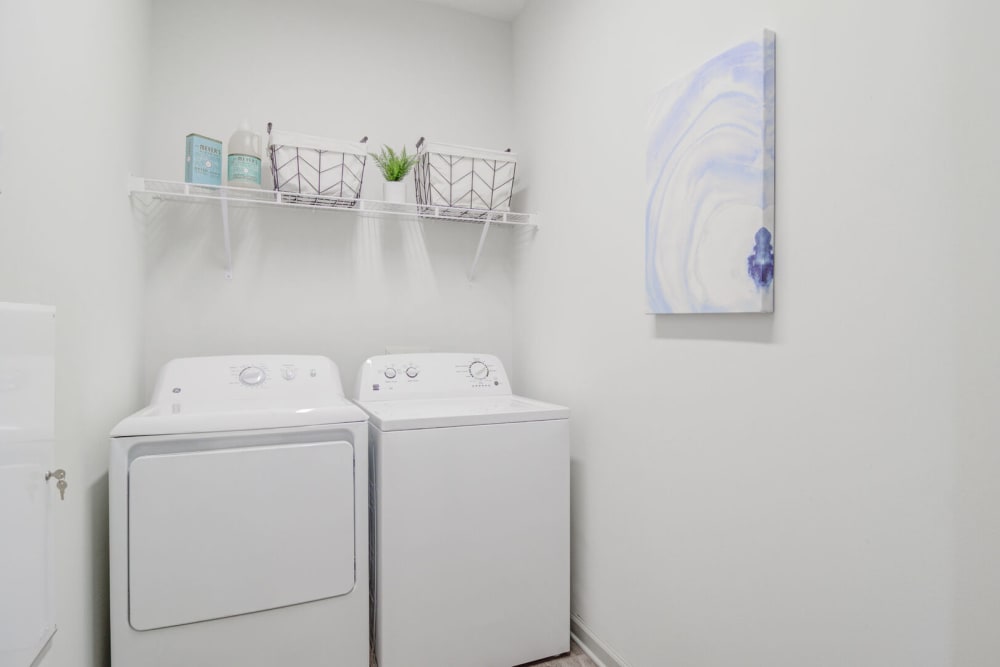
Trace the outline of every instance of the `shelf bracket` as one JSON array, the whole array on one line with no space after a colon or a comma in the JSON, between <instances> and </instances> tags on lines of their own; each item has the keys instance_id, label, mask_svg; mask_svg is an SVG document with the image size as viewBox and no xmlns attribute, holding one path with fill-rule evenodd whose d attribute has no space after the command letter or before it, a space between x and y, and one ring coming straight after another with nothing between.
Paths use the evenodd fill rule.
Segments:
<instances>
[{"instance_id":1,"label":"shelf bracket","mask_svg":"<svg viewBox=\"0 0 1000 667\"><path fill-rule=\"evenodd\" d=\"M146 183L144 178L135 176L130 174L128 178L128 193L130 197L135 193L145 191L146 187Z\"/></svg>"},{"instance_id":2,"label":"shelf bracket","mask_svg":"<svg viewBox=\"0 0 1000 667\"><path fill-rule=\"evenodd\" d=\"M492 222L488 220L484 224L483 229L468 276L468 281L474 281L476 270Z\"/></svg>"},{"instance_id":3,"label":"shelf bracket","mask_svg":"<svg viewBox=\"0 0 1000 667\"><path fill-rule=\"evenodd\" d=\"M232 265L232 258L229 219L229 214L228 201L225 197L220 200L221 204L221 211L223 238L226 263L225 270L225 278L230 280L233 278Z\"/></svg>"}]
</instances>

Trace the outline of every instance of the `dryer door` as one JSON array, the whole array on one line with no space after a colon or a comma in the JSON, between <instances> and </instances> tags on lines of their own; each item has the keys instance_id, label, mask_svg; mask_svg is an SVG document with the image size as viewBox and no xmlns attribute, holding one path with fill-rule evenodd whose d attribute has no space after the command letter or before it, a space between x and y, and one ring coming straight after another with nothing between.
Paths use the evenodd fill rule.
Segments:
<instances>
[{"instance_id":1,"label":"dryer door","mask_svg":"<svg viewBox=\"0 0 1000 667\"><path fill-rule=\"evenodd\" d=\"M251 447L140 456L129 466L129 619L134 630L148 630L254 612L342 595L350 592L355 585L354 464L353 446L345 441Z\"/></svg>"}]
</instances>

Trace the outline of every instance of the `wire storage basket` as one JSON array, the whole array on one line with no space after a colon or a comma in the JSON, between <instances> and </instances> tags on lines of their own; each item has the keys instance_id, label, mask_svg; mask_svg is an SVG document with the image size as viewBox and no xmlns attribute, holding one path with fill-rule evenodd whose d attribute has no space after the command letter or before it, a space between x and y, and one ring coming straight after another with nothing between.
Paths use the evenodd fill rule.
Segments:
<instances>
[{"instance_id":1,"label":"wire storage basket","mask_svg":"<svg viewBox=\"0 0 1000 667\"><path fill-rule=\"evenodd\" d=\"M427 142L422 136L417 143L417 162L415 170L416 197L418 205L473 209L463 214L472 218L487 217L488 212L509 212L513 189L517 158L509 149L505 151Z\"/></svg>"},{"instance_id":2,"label":"wire storage basket","mask_svg":"<svg viewBox=\"0 0 1000 667\"><path fill-rule=\"evenodd\" d=\"M269 143L268 147L275 190L284 193L283 199L290 202L320 206L345 207L355 207L360 198L367 155L366 146L367 136L356 142L343 141L284 131L273 130L273 124L268 122Z\"/></svg>"}]
</instances>

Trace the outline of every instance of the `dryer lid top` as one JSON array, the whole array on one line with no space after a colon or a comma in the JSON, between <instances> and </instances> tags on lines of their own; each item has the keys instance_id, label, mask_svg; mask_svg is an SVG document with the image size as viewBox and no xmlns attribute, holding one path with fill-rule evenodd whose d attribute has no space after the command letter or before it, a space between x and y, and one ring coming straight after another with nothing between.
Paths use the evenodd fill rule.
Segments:
<instances>
[{"instance_id":1,"label":"dryer lid top","mask_svg":"<svg viewBox=\"0 0 1000 667\"><path fill-rule=\"evenodd\" d=\"M172 360L159 371L150 405L119 423L112 431L112 436L160 435L281 428L365 421L365 414L345 399L337 366L326 357L296 355L249 355L239 356L187 358Z\"/></svg>"},{"instance_id":2,"label":"dryer lid top","mask_svg":"<svg viewBox=\"0 0 1000 667\"><path fill-rule=\"evenodd\" d=\"M223 403L154 405L147 407L121 421L111 432L112 437L163 435L268 429L362 422L366 420L366 414L345 398L334 398L335 403L317 404L307 404L299 401L282 405L272 401L256 401Z\"/></svg>"},{"instance_id":3,"label":"dryer lid top","mask_svg":"<svg viewBox=\"0 0 1000 667\"><path fill-rule=\"evenodd\" d=\"M518 396L498 396L494 397L390 400L386 401L359 401L358 403L369 415L371 423L382 431L393 431L539 421L569 418L569 409L563 406L546 403Z\"/></svg>"}]
</instances>

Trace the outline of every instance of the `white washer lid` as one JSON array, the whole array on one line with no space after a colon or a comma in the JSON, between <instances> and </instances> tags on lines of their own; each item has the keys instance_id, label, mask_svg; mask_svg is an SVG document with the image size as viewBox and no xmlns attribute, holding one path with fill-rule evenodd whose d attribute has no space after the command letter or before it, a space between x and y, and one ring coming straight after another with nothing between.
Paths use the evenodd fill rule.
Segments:
<instances>
[{"instance_id":1,"label":"white washer lid","mask_svg":"<svg viewBox=\"0 0 1000 667\"><path fill-rule=\"evenodd\" d=\"M121 421L111 432L112 437L163 435L267 429L362 422L366 420L366 414L346 398L330 398L319 406L301 401L251 400L187 404L158 404L147 407Z\"/></svg>"},{"instance_id":2,"label":"white washer lid","mask_svg":"<svg viewBox=\"0 0 1000 667\"><path fill-rule=\"evenodd\" d=\"M382 431L391 431L553 420L569 418L569 408L517 396L492 396L490 397L431 399L412 399L357 402L370 416L370 422Z\"/></svg>"}]
</instances>

